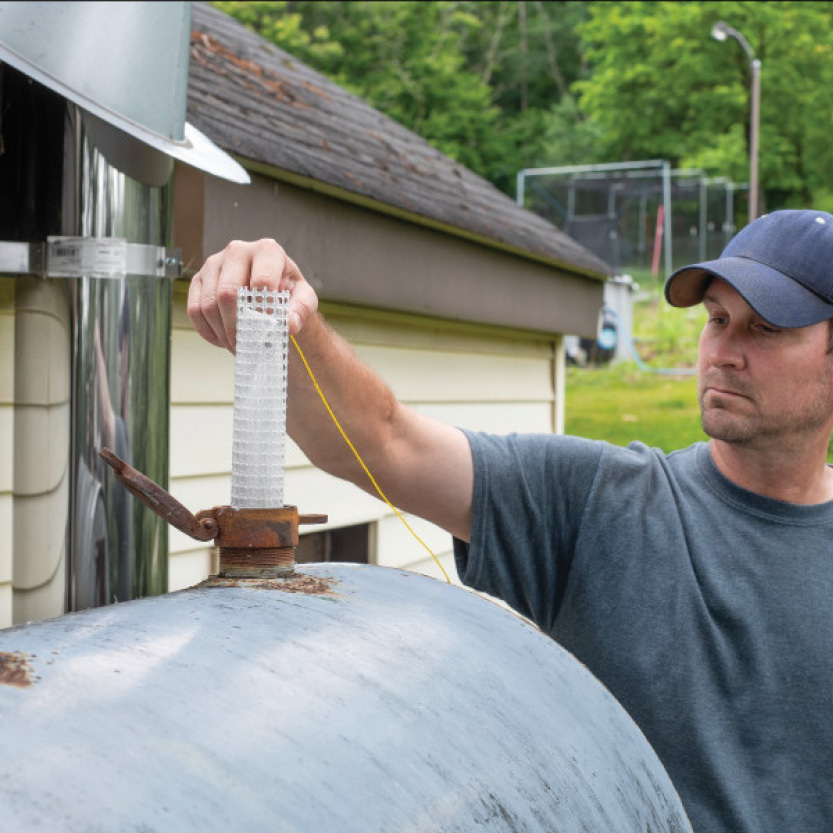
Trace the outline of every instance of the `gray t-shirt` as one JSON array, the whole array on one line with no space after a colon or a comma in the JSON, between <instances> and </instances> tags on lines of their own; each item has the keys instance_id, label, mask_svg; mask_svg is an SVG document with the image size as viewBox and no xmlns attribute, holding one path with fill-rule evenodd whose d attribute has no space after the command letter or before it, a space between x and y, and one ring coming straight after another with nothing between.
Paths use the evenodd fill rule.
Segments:
<instances>
[{"instance_id":1,"label":"gray t-shirt","mask_svg":"<svg viewBox=\"0 0 833 833\"><path fill-rule=\"evenodd\" d=\"M763 497L736 486L718 471L704 442L668 455L635 442L628 449L571 437L513 435L506 437L469 433L475 473L471 545L455 541L458 572L465 584L503 599L585 663L634 718L668 770L697 833L833 831L833 503L805 507Z\"/></svg>"}]
</instances>

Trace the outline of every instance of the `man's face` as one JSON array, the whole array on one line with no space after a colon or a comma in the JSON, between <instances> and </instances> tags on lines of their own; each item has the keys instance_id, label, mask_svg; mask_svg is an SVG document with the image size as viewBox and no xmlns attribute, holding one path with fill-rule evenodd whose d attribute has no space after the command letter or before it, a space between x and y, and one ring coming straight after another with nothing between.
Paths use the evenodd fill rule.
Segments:
<instances>
[{"instance_id":1,"label":"man's face","mask_svg":"<svg viewBox=\"0 0 833 833\"><path fill-rule=\"evenodd\" d=\"M818 438L820 432L829 436L833 422L833 358L827 351L830 329L827 321L801 328L781 329L769 324L758 316L735 290L722 280L714 279L708 287L703 301L709 315L699 341L699 398L703 428L710 437L729 443L765 448L776 440L785 447Z\"/></svg>"}]
</instances>

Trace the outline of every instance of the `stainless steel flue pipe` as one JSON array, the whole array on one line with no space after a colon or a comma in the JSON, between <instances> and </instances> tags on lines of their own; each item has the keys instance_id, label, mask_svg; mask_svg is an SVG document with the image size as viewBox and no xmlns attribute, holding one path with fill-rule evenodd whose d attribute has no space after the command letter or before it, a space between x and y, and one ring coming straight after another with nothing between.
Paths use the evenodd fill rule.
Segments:
<instances>
[{"instance_id":1,"label":"stainless steel flue pipe","mask_svg":"<svg viewBox=\"0 0 833 833\"><path fill-rule=\"evenodd\" d=\"M69 282L73 327L71 500L68 607L75 610L167 591L167 526L134 504L100 463L99 450L106 445L164 482L168 480L170 349L172 288L170 279L131 270L126 257L126 243L164 248L171 240L172 190L169 182L157 187L131 178L113 167L94 143L81 112L70 105L65 140L65 232L82 240L64 242L66 258L83 260L85 245L93 266ZM67 264L69 269L83 271L84 265Z\"/></svg>"},{"instance_id":2,"label":"stainless steel flue pipe","mask_svg":"<svg viewBox=\"0 0 833 833\"><path fill-rule=\"evenodd\" d=\"M159 483L167 484L171 295L170 278L178 274L178 257L172 245L172 183L174 158L235 182L248 182L248 174L233 160L185 122L191 3L183 2L0 2L0 89L4 151L0 161L0 275L14 275L15 314L13 528L13 618L17 623L167 590L167 530L158 517L123 493L97 454L104 444Z\"/></svg>"},{"instance_id":3,"label":"stainless steel flue pipe","mask_svg":"<svg viewBox=\"0 0 833 833\"><path fill-rule=\"evenodd\" d=\"M165 483L168 475L169 382L172 276L176 271L176 254L165 248L171 237L171 161L155 150L157 171L165 171L165 184L152 185L131 177L112 166L88 130L88 118L76 105L66 101L59 123L63 139L46 146L61 159L28 159L24 143L11 148L12 160L33 171L31 203L52 190L43 178L60 172L60 212L33 210L44 242L28 244L29 262L17 280L15 327L15 430L13 599L15 620L24 621L167 591L167 529L154 514L130 501L99 459L99 448L109 445ZM107 141L135 141L114 133Z\"/></svg>"}]
</instances>

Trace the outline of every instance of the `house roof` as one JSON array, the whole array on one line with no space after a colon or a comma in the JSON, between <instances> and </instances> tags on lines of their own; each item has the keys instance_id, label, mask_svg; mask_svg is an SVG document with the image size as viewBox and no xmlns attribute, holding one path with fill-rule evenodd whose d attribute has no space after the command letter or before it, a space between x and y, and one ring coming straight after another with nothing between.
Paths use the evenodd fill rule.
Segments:
<instances>
[{"instance_id":1,"label":"house roof","mask_svg":"<svg viewBox=\"0 0 833 833\"><path fill-rule=\"evenodd\" d=\"M423 139L209 4L193 3L188 93L188 120L247 167L280 176L398 216L446 230L575 273L601 279L613 272L609 266L547 221L521 207L487 181L434 148Z\"/></svg>"}]
</instances>

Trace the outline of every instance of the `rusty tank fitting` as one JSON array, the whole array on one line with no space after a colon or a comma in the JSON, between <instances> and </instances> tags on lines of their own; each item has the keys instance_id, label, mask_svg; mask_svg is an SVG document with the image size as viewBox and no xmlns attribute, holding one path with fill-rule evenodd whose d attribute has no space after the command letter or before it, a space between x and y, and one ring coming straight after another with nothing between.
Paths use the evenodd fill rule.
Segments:
<instances>
[{"instance_id":1,"label":"rusty tank fitting","mask_svg":"<svg viewBox=\"0 0 833 833\"><path fill-rule=\"evenodd\" d=\"M214 540L220 554L219 576L230 578L275 578L294 574L295 552L299 539L298 525L324 523L328 520L325 514L299 514L296 506L255 509L235 509L230 506L219 506L193 514L163 488L129 465L108 448L103 448L99 454L113 470L116 477L129 492L175 528L199 541Z\"/></svg>"}]
</instances>

